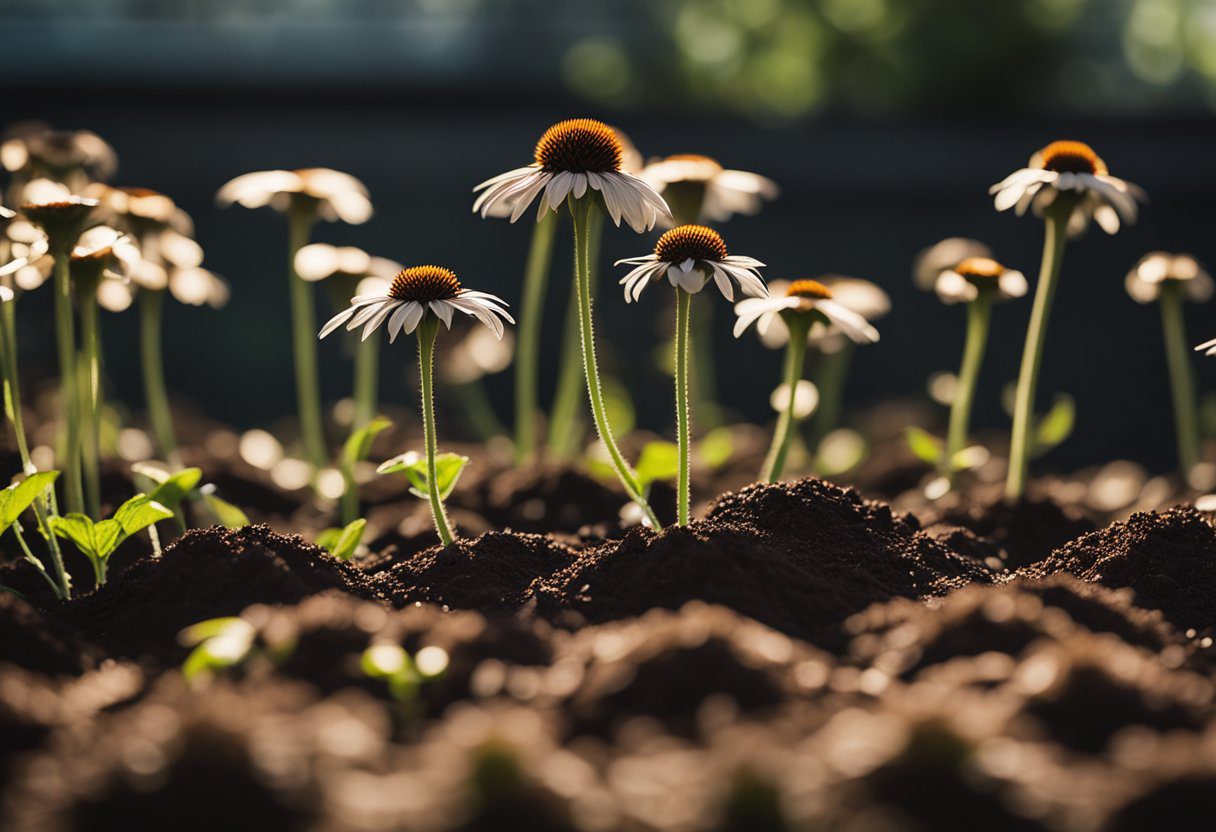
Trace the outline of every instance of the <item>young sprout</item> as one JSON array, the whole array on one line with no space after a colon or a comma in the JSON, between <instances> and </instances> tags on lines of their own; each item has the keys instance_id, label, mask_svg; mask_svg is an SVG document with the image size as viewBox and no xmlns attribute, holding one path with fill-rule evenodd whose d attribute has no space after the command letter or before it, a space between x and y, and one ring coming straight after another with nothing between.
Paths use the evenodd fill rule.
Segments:
<instances>
[{"instance_id":1,"label":"young sprout","mask_svg":"<svg viewBox=\"0 0 1216 832\"><path fill-rule=\"evenodd\" d=\"M504 331L503 320L514 323L506 308L506 303L496 296L464 288L453 271L442 267L425 265L403 269L393 280L385 294L354 297L349 307L331 318L321 330L319 337L323 338L345 324L349 332L362 326L362 338L367 339L382 325L386 326L391 344L400 333L409 334L417 332L421 381L422 411L426 452L426 473L427 493L437 531L443 544L450 545L453 539L440 493L437 460L437 441L433 395L434 347L440 321L450 330L454 311L474 317L500 337Z\"/></svg>"},{"instance_id":2,"label":"young sprout","mask_svg":"<svg viewBox=\"0 0 1216 832\"><path fill-rule=\"evenodd\" d=\"M1188 360L1187 338L1183 307L1184 302L1204 303L1211 299L1214 289L1212 278L1196 259L1188 254L1173 254L1159 251L1146 254L1126 276L1125 286L1128 293L1137 303L1146 304L1156 301L1160 305L1166 354L1173 399L1179 469L1185 480L1199 460L1200 444L1199 414L1196 402L1194 379Z\"/></svg>"},{"instance_id":3,"label":"young sprout","mask_svg":"<svg viewBox=\"0 0 1216 832\"><path fill-rule=\"evenodd\" d=\"M1105 163L1089 145L1075 141L1055 141L1034 154L1029 163L989 189L998 212L1013 208L1020 217L1029 208L1044 219L1046 228L1043 258L1018 379L1005 498L1018 501L1025 493L1033 427L1034 401L1043 355L1047 322L1060 274L1067 237L1085 232L1092 218L1108 235L1116 233L1122 223L1133 224L1137 218L1139 201L1146 199L1142 190L1134 185L1111 175Z\"/></svg>"},{"instance_id":4,"label":"young sprout","mask_svg":"<svg viewBox=\"0 0 1216 832\"><path fill-rule=\"evenodd\" d=\"M539 218L567 203L573 219L575 259L575 291L578 298L580 331L585 377L597 430L626 493L642 507L652 525L657 528L658 520L643 494L635 473L621 454L607 420L595 346L591 296L590 234L598 211L603 207L618 227L623 219L637 234L649 230L663 217L671 214L663 199L644 180L623 170L624 149L618 136L607 124L591 119L574 119L556 123L542 135L535 148L533 164L501 174L475 187L480 192L473 209L485 216L501 206L511 205L510 221L514 222L537 200Z\"/></svg>"},{"instance_id":5,"label":"young sprout","mask_svg":"<svg viewBox=\"0 0 1216 832\"><path fill-rule=\"evenodd\" d=\"M802 376L808 336L813 324L818 322L827 327L835 327L855 343L876 343L880 334L864 317L835 300L832 290L820 281L803 279L790 282L783 295L745 299L736 305L735 338L740 337L754 322L759 333L765 334L778 316L785 323L788 333L783 381L789 394L779 419L760 477L767 482L776 482L780 480L793 433L797 397L795 393Z\"/></svg>"},{"instance_id":6,"label":"young sprout","mask_svg":"<svg viewBox=\"0 0 1216 832\"><path fill-rule=\"evenodd\" d=\"M730 254L721 236L709 227L698 225L682 225L668 231L660 237L652 254L617 261L616 265L627 264L635 266L621 281L627 303L638 300L647 286L666 277L676 291L676 322L674 366L678 456L677 503L677 523L686 526L690 520L690 418L688 398L688 362L691 300L693 295L700 292L711 278L727 301L734 301L736 286L743 294L758 298L768 298L768 292L758 272L765 264L753 258Z\"/></svg>"},{"instance_id":7,"label":"young sprout","mask_svg":"<svg viewBox=\"0 0 1216 832\"><path fill-rule=\"evenodd\" d=\"M298 413L307 457L316 469L323 467L328 457L325 438L317 366L317 348L311 334L315 331L315 312L311 287L298 276L295 264L296 255L309 241L312 227L319 218L332 222L340 220L349 224L361 224L370 219L373 210L366 187L356 177L324 167L291 171L275 170L245 174L226 183L217 194L217 202L223 207L236 203L248 208L269 206L289 217L289 280L292 312Z\"/></svg>"},{"instance_id":8,"label":"young sprout","mask_svg":"<svg viewBox=\"0 0 1216 832\"><path fill-rule=\"evenodd\" d=\"M987 344L993 301L1023 297L1029 288L1022 272L1007 268L991 257L973 255L940 272L935 284L936 295L946 304L967 303L967 325L963 356L951 405L946 444L939 462L948 485L953 486L958 468L957 463L966 444L976 387Z\"/></svg>"},{"instance_id":9,"label":"young sprout","mask_svg":"<svg viewBox=\"0 0 1216 832\"><path fill-rule=\"evenodd\" d=\"M49 492L59 475L58 471L28 473L24 479L14 482L0 492L0 536L11 527L22 551L24 559L32 565L47 582L57 597L64 600L70 597L71 581L63 566L61 554L44 514L38 507L38 501ZM39 529L46 537L52 562L53 575L48 572L42 561L33 554L24 536L19 517L30 505L34 505L39 524Z\"/></svg>"},{"instance_id":10,"label":"young sprout","mask_svg":"<svg viewBox=\"0 0 1216 832\"><path fill-rule=\"evenodd\" d=\"M49 252L53 258L54 286L54 311L60 380L60 396L65 428L61 468L64 472L66 505L69 511L83 511L84 501L80 446L81 436L81 411L79 398L70 268L70 256L91 213L99 205L96 200L62 194L49 201L25 203L21 209L22 214L45 234Z\"/></svg>"},{"instance_id":11,"label":"young sprout","mask_svg":"<svg viewBox=\"0 0 1216 832\"><path fill-rule=\"evenodd\" d=\"M120 505L111 518L95 522L84 514L70 513L65 516L50 518L50 525L56 535L71 541L93 566L96 584L100 586L106 582L108 562L111 555L127 538L159 521L173 517L172 511L144 494L139 494Z\"/></svg>"}]
</instances>

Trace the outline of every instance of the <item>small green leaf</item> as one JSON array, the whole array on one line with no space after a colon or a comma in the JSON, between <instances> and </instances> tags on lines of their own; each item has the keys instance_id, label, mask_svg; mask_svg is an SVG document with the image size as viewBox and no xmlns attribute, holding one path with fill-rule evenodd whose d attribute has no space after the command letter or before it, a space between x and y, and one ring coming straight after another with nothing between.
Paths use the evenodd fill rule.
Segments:
<instances>
[{"instance_id":1,"label":"small green leaf","mask_svg":"<svg viewBox=\"0 0 1216 832\"><path fill-rule=\"evenodd\" d=\"M369 646L362 654L360 664L363 673L370 678L387 678L409 670L412 664L408 653L398 644L380 643Z\"/></svg>"},{"instance_id":2,"label":"small green leaf","mask_svg":"<svg viewBox=\"0 0 1216 832\"><path fill-rule=\"evenodd\" d=\"M671 480L677 478L679 471L679 450L676 444L664 441L652 441L645 445L639 457L635 470L639 482L644 489L654 482Z\"/></svg>"},{"instance_id":3,"label":"small green leaf","mask_svg":"<svg viewBox=\"0 0 1216 832\"><path fill-rule=\"evenodd\" d=\"M343 447L343 459L347 466L352 466L366 459L371 449L372 442L377 435L391 426L392 422L386 417L378 416L361 428L353 432L348 438Z\"/></svg>"},{"instance_id":4,"label":"small green leaf","mask_svg":"<svg viewBox=\"0 0 1216 832\"><path fill-rule=\"evenodd\" d=\"M910 450L921 460L931 465L938 465L941 459L944 451L943 442L921 428L913 426L905 429L905 437Z\"/></svg>"},{"instance_id":5,"label":"small green leaf","mask_svg":"<svg viewBox=\"0 0 1216 832\"><path fill-rule=\"evenodd\" d=\"M91 519L85 515L77 513L70 513L64 516L49 518L50 525L56 535L69 540L79 549L81 553L95 562L103 560L108 553L100 554L100 543L95 532L95 525ZM117 533L116 523L106 533Z\"/></svg>"},{"instance_id":6,"label":"small green leaf","mask_svg":"<svg viewBox=\"0 0 1216 832\"><path fill-rule=\"evenodd\" d=\"M39 495L53 484L59 475L59 471L47 471L32 474L0 491L0 534L7 530L34 501Z\"/></svg>"},{"instance_id":7,"label":"small green leaf","mask_svg":"<svg viewBox=\"0 0 1216 832\"><path fill-rule=\"evenodd\" d=\"M183 629L178 636L178 642L184 646L195 646L209 639L221 634L225 630L241 619L235 615L226 617L219 617L198 622Z\"/></svg>"},{"instance_id":8,"label":"small green leaf","mask_svg":"<svg viewBox=\"0 0 1216 832\"><path fill-rule=\"evenodd\" d=\"M951 458L952 469L957 472L972 470L979 467L988 461L990 454L987 448L981 445L972 445L959 450Z\"/></svg>"},{"instance_id":9,"label":"small green leaf","mask_svg":"<svg viewBox=\"0 0 1216 832\"><path fill-rule=\"evenodd\" d=\"M697 445L697 452L702 463L713 469L719 469L728 463L734 455L735 451L734 437L730 427L720 427L709 431Z\"/></svg>"},{"instance_id":10,"label":"small green leaf","mask_svg":"<svg viewBox=\"0 0 1216 832\"><path fill-rule=\"evenodd\" d=\"M220 524L228 528L239 528L250 524L250 520L242 510L233 504L217 496L212 492L204 491L203 499L206 506Z\"/></svg>"},{"instance_id":11,"label":"small green leaf","mask_svg":"<svg viewBox=\"0 0 1216 832\"><path fill-rule=\"evenodd\" d=\"M150 496L151 500L160 504L171 510L176 510L187 496L198 486L202 476L202 470L196 467L185 469L175 472L157 486Z\"/></svg>"},{"instance_id":12,"label":"small green leaf","mask_svg":"<svg viewBox=\"0 0 1216 832\"><path fill-rule=\"evenodd\" d=\"M382 475L392 473L405 472L417 465L422 458L416 451L409 451L384 461L377 468L377 474Z\"/></svg>"},{"instance_id":13,"label":"small green leaf","mask_svg":"<svg viewBox=\"0 0 1216 832\"><path fill-rule=\"evenodd\" d=\"M338 540L343 530L339 527L328 527L317 534L314 540L314 544L321 548L331 551Z\"/></svg>"},{"instance_id":14,"label":"small green leaf","mask_svg":"<svg viewBox=\"0 0 1216 832\"><path fill-rule=\"evenodd\" d=\"M1038 456L1063 443L1071 434L1075 426L1076 408L1074 399L1066 394L1058 394L1050 410L1036 419L1032 449L1032 455Z\"/></svg>"},{"instance_id":15,"label":"small green leaf","mask_svg":"<svg viewBox=\"0 0 1216 832\"><path fill-rule=\"evenodd\" d=\"M140 462L132 464L131 472L137 476L145 478L150 482L153 487L167 481L171 475L169 471L157 464L146 462Z\"/></svg>"},{"instance_id":16,"label":"small green leaf","mask_svg":"<svg viewBox=\"0 0 1216 832\"><path fill-rule=\"evenodd\" d=\"M257 633L256 627L241 617L226 617L204 621L187 628L179 634L179 642L186 645L197 644L182 666L182 671L187 680L192 680L200 676L239 665L252 651Z\"/></svg>"},{"instance_id":17,"label":"small green leaf","mask_svg":"<svg viewBox=\"0 0 1216 832\"><path fill-rule=\"evenodd\" d=\"M383 474L400 472L405 474L412 485L409 492L423 499L429 499L430 494L427 478L427 466L425 458L415 452L411 451L385 461L377 469L377 474ZM462 471L469 461L468 457L453 453L443 453L436 456L436 475L440 499L446 499L454 489Z\"/></svg>"},{"instance_id":18,"label":"small green leaf","mask_svg":"<svg viewBox=\"0 0 1216 832\"><path fill-rule=\"evenodd\" d=\"M318 536L317 543L330 551L333 556L340 560L351 560L362 538L367 523L366 519L360 518L353 521L342 529L327 529Z\"/></svg>"},{"instance_id":19,"label":"small green leaf","mask_svg":"<svg viewBox=\"0 0 1216 832\"><path fill-rule=\"evenodd\" d=\"M119 536L114 545L115 547L128 537L156 522L173 516L173 511L144 494L139 494L126 501L116 511L112 521L119 527Z\"/></svg>"}]
</instances>

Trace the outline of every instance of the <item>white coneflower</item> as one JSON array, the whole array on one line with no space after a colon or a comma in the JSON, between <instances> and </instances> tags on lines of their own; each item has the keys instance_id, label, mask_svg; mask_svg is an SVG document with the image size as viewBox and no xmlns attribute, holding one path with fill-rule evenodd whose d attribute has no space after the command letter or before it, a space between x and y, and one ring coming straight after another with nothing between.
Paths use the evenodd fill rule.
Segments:
<instances>
[{"instance_id":1,"label":"white coneflower","mask_svg":"<svg viewBox=\"0 0 1216 832\"><path fill-rule=\"evenodd\" d=\"M1018 170L990 188L998 212L1013 208L1020 217L1030 207L1040 216L1063 195L1068 195L1067 231L1072 237L1085 231L1091 218L1108 234L1116 233L1122 223L1135 224L1138 213L1138 202L1146 199L1144 192L1137 186L1110 174L1106 164L1087 144L1076 141L1054 141L1033 155L1027 167Z\"/></svg>"},{"instance_id":2,"label":"white coneflower","mask_svg":"<svg viewBox=\"0 0 1216 832\"><path fill-rule=\"evenodd\" d=\"M589 192L597 192L614 223L619 226L623 218L638 234L651 229L661 216L670 216L670 210L660 195L640 177L623 171L624 147L612 127L593 119L582 118L562 121L549 128L536 144L533 164L506 172L479 184L473 190L482 192L474 202L473 210L485 217L505 203L511 205L510 221L515 222L539 195L538 219L548 211L555 211L564 204L568 196L580 199Z\"/></svg>"},{"instance_id":3,"label":"white coneflower","mask_svg":"<svg viewBox=\"0 0 1216 832\"><path fill-rule=\"evenodd\" d=\"M762 298L748 298L734 306L737 318L734 328L734 337L739 338L750 325L755 324L758 332L763 333L777 320L782 321L787 333L787 347L783 383L786 390L796 391L802 377L809 331L816 322L842 332L851 340L858 343L876 343L880 334L862 315L836 300L832 289L817 280L802 279L788 283L783 294ZM796 396L789 395L782 410L760 477L768 483L780 480L796 420Z\"/></svg>"},{"instance_id":4,"label":"white coneflower","mask_svg":"<svg viewBox=\"0 0 1216 832\"><path fill-rule=\"evenodd\" d=\"M1074 141L1055 141L1034 154L1028 167L1017 171L990 189L998 211L1014 208L1020 216L1030 207L1044 220L1046 229L1043 258L1017 384L1006 491L1007 501L1021 500L1025 492L1034 417L1033 406L1044 349L1047 321L1061 270L1067 238L1083 232L1092 218L1109 234L1117 233L1122 222L1135 223L1139 202L1147 197L1138 187L1111 175L1104 161L1086 144Z\"/></svg>"},{"instance_id":5,"label":"white coneflower","mask_svg":"<svg viewBox=\"0 0 1216 832\"><path fill-rule=\"evenodd\" d=\"M757 270L766 264L753 258L730 254L720 235L712 229L698 225L683 225L667 231L659 239L652 254L617 261L616 265L626 264L636 266L618 282L623 285L626 302L636 301L651 282L667 278L672 286L692 294L699 293L711 277L725 298L733 302L736 285L746 296L767 297L768 291Z\"/></svg>"},{"instance_id":6,"label":"white coneflower","mask_svg":"<svg viewBox=\"0 0 1216 832\"><path fill-rule=\"evenodd\" d=\"M913 281L917 288L923 291L934 291L938 277L944 271L969 258L978 257L993 257L993 252L987 245L977 240L961 237L951 237L927 247L917 254L913 266Z\"/></svg>"},{"instance_id":7,"label":"white coneflower","mask_svg":"<svg viewBox=\"0 0 1216 832\"><path fill-rule=\"evenodd\" d=\"M504 328L502 321L515 322L506 310L506 302L492 294L464 289L453 271L437 266L425 265L403 269L393 280L386 294L358 296L352 299L351 306L331 318L321 330L319 337L324 338L344 324L349 332L363 326L362 338L366 339L386 321L390 342L394 342L398 334L412 334L428 311L450 328L454 310L473 316L501 338Z\"/></svg>"},{"instance_id":8,"label":"white coneflower","mask_svg":"<svg viewBox=\"0 0 1216 832\"><path fill-rule=\"evenodd\" d=\"M935 293L946 304L968 303L977 299L981 291L996 290L996 298L1004 300L1023 297L1028 289L1028 282L1022 272L1007 268L993 258L986 256L976 256L967 258L941 271L934 284Z\"/></svg>"},{"instance_id":9,"label":"white coneflower","mask_svg":"<svg viewBox=\"0 0 1216 832\"><path fill-rule=\"evenodd\" d=\"M229 181L217 192L216 199L222 208L236 203L250 209L269 206L281 212L286 212L300 202L315 207L317 215L328 221L341 221L350 224L362 224L371 218L373 211L367 188L360 180L350 174L327 168L307 168L295 170L274 170L253 172L239 176Z\"/></svg>"},{"instance_id":10,"label":"white coneflower","mask_svg":"<svg viewBox=\"0 0 1216 832\"><path fill-rule=\"evenodd\" d=\"M117 155L111 146L97 134L87 130L54 130L40 122L21 122L10 127L0 139L0 165L19 182L44 177L61 182L72 190L82 189L91 181L109 179L118 167Z\"/></svg>"},{"instance_id":11,"label":"white coneflower","mask_svg":"<svg viewBox=\"0 0 1216 832\"><path fill-rule=\"evenodd\" d=\"M390 259L371 255L362 249L352 246L335 246L324 243L315 243L302 247L295 255L295 267L300 278L308 282L320 282L336 277L348 278L356 282L368 276L375 276L390 280L403 269L402 265Z\"/></svg>"},{"instance_id":12,"label":"white coneflower","mask_svg":"<svg viewBox=\"0 0 1216 832\"><path fill-rule=\"evenodd\" d=\"M1207 302L1213 297L1214 284L1211 276L1195 257L1189 254L1155 251L1143 256L1125 277L1125 289L1136 302L1145 304L1157 301L1164 290L1175 285L1187 301L1199 303Z\"/></svg>"},{"instance_id":13,"label":"white coneflower","mask_svg":"<svg viewBox=\"0 0 1216 832\"><path fill-rule=\"evenodd\" d=\"M761 175L745 171L724 169L719 162L707 156L696 154L678 154L648 163L640 175L664 197L678 223L705 222L724 222L735 214L751 215L758 212L766 200L774 200L779 194L779 189L775 182Z\"/></svg>"}]
</instances>

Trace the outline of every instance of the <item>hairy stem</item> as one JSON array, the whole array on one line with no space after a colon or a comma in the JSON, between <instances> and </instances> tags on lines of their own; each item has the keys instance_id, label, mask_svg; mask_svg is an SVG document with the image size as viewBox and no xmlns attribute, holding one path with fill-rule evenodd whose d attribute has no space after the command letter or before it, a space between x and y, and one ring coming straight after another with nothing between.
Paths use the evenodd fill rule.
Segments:
<instances>
[{"instance_id":1,"label":"hairy stem","mask_svg":"<svg viewBox=\"0 0 1216 832\"><path fill-rule=\"evenodd\" d=\"M437 531L444 547L454 542L446 513L439 491L437 476L437 437L433 396L434 346L438 330L438 319L426 311L418 329L418 338L421 384L422 413L424 430L429 500Z\"/></svg>"},{"instance_id":2,"label":"hairy stem","mask_svg":"<svg viewBox=\"0 0 1216 832\"><path fill-rule=\"evenodd\" d=\"M1160 302L1167 360L1172 393L1179 469L1184 479L1199 460L1200 435L1193 375L1190 364L1190 349L1187 338L1183 311L1184 289L1178 282L1166 280L1161 285Z\"/></svg>"},{"instance_id":3,"label":"hairy stem","mask_svg":"<svg viewBox=\"0 0 1216 832\"><path fill-rule=\"evenodd\" d=\"M1071 203L1061 204L1059 200L1045 215L1045 239L1040 273L1024 347L1016 391L1009 465L1005 491L1006 500L1014 502L1025 494L1034 418L1034 402L1042 360L1048 319L1059 279L1067 237L1066 230Z\"/></svg>"},{"instance_id":4,"label":"hairy stem","mask_svg":"<svg viewBox=\"0 0 1216 832\"><path fill-rule=\"evenodd\" d=\"M692 295L682 289L676 288L676 329L674 367L675 399L676 405L678 457L679 461L677 484L677 524L683 526L690 522L690 416L689 409L688 360Z\"/></svg>"},{"instance_id":5,"label":"hairy stem","mask_svg":"<svg viewBox=\"0 0 1216 832\"><path fill-rule=\"evenodd\" d=\"M952 486L955 481L956 472L954 461L957 454L965 447L968 437L971 414L979 375L987 344L994 289L981 287L977 297L967 305L967 326L963 356L954 397L951 406L944 458L942 462L943 472Z\"/></svg>"},{"instance_id":6,"label":"hairy stem","mask_svg":"<svg viewBox=\"0 0 1216 832\"><path fill-rule=\"evenodd\" d=\"M790 314L785 317L790 335L786 349L783 378L789 393L788 403L779 415L772 442L764 462L760 477L764 482L774 483L780 481L794 432L797 385L802 378L807 346L807 333L810 323L809 317L801 314Z\"/></svg>"},{"instance_id":7,"label":"hairy stem","mask_svg":"<svg viewBox=\"0 0 1216 832\"><path fill-rule=\"evenodd\" d=\"M312 286L298 276L295 266L295 257L300 248L307 245L315 218L314 206L296 203L289 212L289 274L298 415L306 456L316 469L322 467L327 459L317 367L316 324Z\"/></svg>"},{"instance_id":8,"label":"hairy stem","mask_svg":"<svg viewBox=\"0 0 1216 832\"><path fill-rule=\"evenodd\" d=\"M20 521L14 521L12 528L22 550L24 559L32 565L50 586L55 596L61 600L66 600L68 595L50 574L46 570L41 561L31 551L25 539Z\"/></svg>"},{"instance_id":9,"label":"hairy stem","mask_svg":"<svg viewBox=\"0 0 1216 832\"><path fill-rule=\"evenodd\" d=\"M176 438L166 386L163 362L162 323L165 291L146 290L140 291L140 347L144 392L152 428L160 451L167 461L174 462L177 455Z\"/></svg>"},{"instance_id":10,"label":"hairy stem","mask_svg":"<svg viewBox=\"0 0 1216 832\"><path fill-rule=\"evenodd\" d=\"M596 206L593 198L589 195L581 199L570 198L569 204L573 219L574 237L576 290L578 295L581 344L585 376L594 421L601 440L620 481L631 499L640 506L653 528L661 528L658 520L643 493L635 473L623 457L613 436L606 414L596 355L589 270L589 227L596 213Z\"/></svg>"},{"instance_id":11,"label":"hairy stem","mask_svg":"<svg viewBox=\"0 0 1216 832\"><path fill-rule=\"evenodd\" d=\"M559 214L548 211L535 225L526 264L517 338L515 361L515 462L519 466L534 455L537 435L539 352L545 292L549 276L551 258Z\"/></svg>"},{"instance_id":12,"label":"hairy stem","mask_svg":"<svg viewBox=\"0 0 1216 832\"><path fill-rule=\"evenodd\" d=\"M65 501L68 512L84 512L84 500L80 464L80 409L78 405L78 383L70 274L69 250L57 248L54 254L55 323L60 379L60 393L62 412L65 427L62 439L61 467L65 485Z\"/></svg>"}]
</instances>

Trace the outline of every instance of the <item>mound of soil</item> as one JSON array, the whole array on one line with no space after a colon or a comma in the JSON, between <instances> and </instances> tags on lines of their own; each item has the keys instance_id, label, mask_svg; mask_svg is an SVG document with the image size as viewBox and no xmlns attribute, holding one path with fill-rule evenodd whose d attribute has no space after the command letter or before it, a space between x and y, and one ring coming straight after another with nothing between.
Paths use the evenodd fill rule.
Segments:
<instances>
[{"instance_id":1,"label":"mound of soil","mask_svg":"<svg viewBox=\"0 0 1216 832\"><path fill-rule=\"evenodd\" d=\"M45 616L30 604L10 593L0 592L0 662L7 662L26 669L49 675L78 675L96 666L101 657L97 650L84 642L74 629Z\"/></svg>"},{"instance_id":2,"label":"mound of soil","mask_svg":"<svg viewBox=\"0 0 1216 832\"><path fill-rule=\"evenodd\" d=\"M1169 621L1182 630L1210 631L1216 624L1216 530L1204 515L1190 507L1179 507L1160 513L1136 513L1126 521L1086 535L1053 552L1049 558L1019 573L1026 577L1044 577L1061 571L1110 588L1131 588L1138 606L1160 610Z\"/></svg>"},{"instance_id":3,"label":"mound of soil","mask_svg":"<svg viewBox=\"0 0 1216 832\"><path fill-rule=\"evenodd\" d=\"M176 643L176 634L187 625L211 618L236 615L252 604L291 604L328 589L338 589L366 599L379 598L369 578L349 564L338 561L296 536L277 535L264 526L252 526L234 530L215 528L191 531L166 548L161 559L145 559L112 577L105 586L54 608L52 614L81 632L113 656L179 661L186 649Z\"/></svg>"},{"instance_id":4,"label":"mound of soil","mask_svg":"<svg viewBox=\"0 0 1216 832\"><path fill-rule=\"evenodd\" d=\"M612 528L620 525L619 511L627 500L622 494L585 474L565 466L549 465L535 465L507 470L495 478L485 481L479 509L493 527L525 532L576 532L584 526L599 524Z\"/></svg>"},{"instance_id":5,"label":"mound of soil","mask_svg":"<svg viewBox=\"0 0 1216 832\"><path fill-rule=\"evenodd\" d=\"M676 609L692 599L727 606L781 631L831 649L844 645L843 620L872 604L897 597L922 598L939 594L972 581L990 581L989 573L970 559L957 555L919 531L914 522L894 515L886 504L864 500L857 493L811 478L792 483L753 486L721 498L702 521L656 534L636 529L619 542L582 553L569 567L546 582L545 591L593 622L642 614L653 607Z\"/></svg>"}]
</instances>

